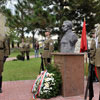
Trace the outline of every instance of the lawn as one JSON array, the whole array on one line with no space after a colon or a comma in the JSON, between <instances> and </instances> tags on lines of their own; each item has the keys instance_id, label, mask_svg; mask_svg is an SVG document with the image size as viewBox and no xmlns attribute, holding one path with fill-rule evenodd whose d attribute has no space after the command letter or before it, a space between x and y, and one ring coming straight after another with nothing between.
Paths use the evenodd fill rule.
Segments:
<instances>
[{"instance_id":1,"label":"lawn","mask_svg":"<svg viewBox=\"0 0 100 100\"><path fill-rule=\"evenodd\" d=\"M27 60L23 61L9 61L4 64L3 81L7 81L22 80L34 80L37 76L39 74L40 64L40 58L32 58L34 59L30 59L28 62Z\"/></svg>"},{"instance_id":2,"label":"lawn","mask_svg":"<svg viewBox=\"0 0 100 100\"><path fill-rule=\"evenodd\" d=\"M10 57L15 57L20 54L21 54L19 49L17 48L13 48L15 49L11 49L10 54L9 58ZM30 52L30 56L34 55L34 49L31 49ZM40 49L39 52L42 52L42 49Z\"/></svg>"},{"instance_id":3,"label":"lawn","mask_svg":"<svg viewBox=\"0 0 100 100\"><path fill-rule=\"evenodd\" d=\"M23 61L7 61L4 65L3 80L4 81L8 81L23 80L32 80L36 79L36 78L39 73L40 66L41 60L40 58L33 58L28 61L27 60ZM84 69L84 73L86 76L86 68L85 66ZM86 66L86 64L84 65Z\"/></svg>"},{"instance_id":4,"label":"lawn","mask_svg":"<svg viewBox=\"0 0 100 100\"><path fill-rule=\"evenodd\" d=\"M7 81L22 80L32 80L36 79L36 78L39 73L41 59L39 58L33 58L28 61L27 60L23 61L18 61L20 60L16 61L9 61L4 64L3 80L3 81ZM10 57L15 57L19 54L20 54L19 50L16 49L16 50L11 51L11 53ZM85 63L84 70L84 75L86 75L89 73L86 73L86 65ZM30 55L34 55L34 50L31 50Z\"/></svg>"},{"instance_id":5,"label":"lawn","mask_svg":"<svg viewBox=\"0 0 100 100\"><path fill-rule=\"evenodd\" d=\"M21 54L19 49L15 48L16 49L11 49L10 54L9 58L10 57L15 57L20 54ZM30 51L30 55L34 55L34 49L31 49Z\"/></svg>"}]
</instances>

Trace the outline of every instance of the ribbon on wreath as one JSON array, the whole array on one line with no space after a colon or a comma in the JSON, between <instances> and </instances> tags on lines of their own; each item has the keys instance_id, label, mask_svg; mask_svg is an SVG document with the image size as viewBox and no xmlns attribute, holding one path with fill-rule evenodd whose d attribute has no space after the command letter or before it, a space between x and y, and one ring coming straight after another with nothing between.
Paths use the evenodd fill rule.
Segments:
<instances>
[{"instance_id":1,"label":"ribbon on wreath","mask_svg":"<svg viewBox=\"0 0 100 100\"><path fill-rule=\"evenodd\" d=\"M44 82L44 80L47 73L47 70L46 71L42 71L40 75L38 75L37 79L34 82L32 87L32 92L34 92L35 87L36 89L35 93L34 93L32 98L33 98L33 100L36 99L37 95L39 95L42 87L43 87L43 82ZM39 83L37 84L37 82ZM36 86L38 87L36 88ZM38 86L37 86L38 85Z\"/></svg>"}]
</instances>

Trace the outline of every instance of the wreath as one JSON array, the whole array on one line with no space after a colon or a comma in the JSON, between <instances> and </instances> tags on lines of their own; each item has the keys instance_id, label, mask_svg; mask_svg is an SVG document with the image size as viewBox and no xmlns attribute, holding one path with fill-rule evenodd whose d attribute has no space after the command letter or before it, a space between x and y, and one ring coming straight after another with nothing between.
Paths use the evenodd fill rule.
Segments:
<instances>
[{"instance_id":1,"label":"wreath","mask_svg":"<svg viewBox=\"0 0 100 100\"><path fill-rule=\"evenodd\" d=\"M36 80L35 80L32 87L33 99L38 98L36 97L43 99L41 98L46 99L47 99L58 96L59 94L60 96L61 90L61 86L62 80L61 79L61 75L58 69L55 67L51 65L49 65L47 69L48 70L42 71L40 75L39 74Z\"/></svg>"}]
</instances>

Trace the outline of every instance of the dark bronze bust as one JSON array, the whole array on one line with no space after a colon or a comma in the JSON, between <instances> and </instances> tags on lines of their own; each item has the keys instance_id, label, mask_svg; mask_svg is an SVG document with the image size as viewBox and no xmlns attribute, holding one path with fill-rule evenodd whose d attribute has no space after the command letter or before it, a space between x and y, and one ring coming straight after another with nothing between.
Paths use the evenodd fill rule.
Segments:
<instances>
[{"instance_id":1,"label":"dark bronze bust","mask_svg":"<svg viewBox=\"0 0 100 100\"><path fill-rule=\"evenodd\" d=\"M62 27L62 29L64 32L65 33L61 40L61 47L60 51L63 53L74 53L75 47L76 41L77 43L78 38L76 34L72 32L72 26L73 26L72 22L67 20L68 21L64 21Z\"/></svg>"}]
</instances>

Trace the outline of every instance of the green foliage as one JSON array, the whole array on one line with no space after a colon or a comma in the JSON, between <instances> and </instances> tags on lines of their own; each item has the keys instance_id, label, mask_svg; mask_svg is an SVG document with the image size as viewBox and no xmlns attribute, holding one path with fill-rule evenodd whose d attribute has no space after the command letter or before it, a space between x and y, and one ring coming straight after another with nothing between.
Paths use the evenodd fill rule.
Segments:
<instances>
[{"instance_id":1,"label":"green foliage","mask_svg":"<svg viewBox=\"0 0 100 100\"><path fill-rule=\"evenodd\" d=\"M10 0L0 0L0 11L2 7L2 6L8 2L8 1L12 1Z\"/></svg>"},{"instance_id":2,"label":"green foliage","mask_svg":"<svg viewBox=\"0 0 100 100\"><path fill-rule=\"evenodd\" d=\"M76 32L76 34L81 34L82 32L82 21L83 23L85 17L86 21L86 28L87 34L92 30L90 29L94 29L94 25L97 23L96 18L97 16L95 15L99 12L97 10L99 6L100 9L100 6L98 5L100 2L99 0L82 0L74 1L76 0L71 0L69 4L69 6L71 10L67 13L68 17L68 19L73 21L74 25L74 29Z\"/></svg>"},{"instance_id":3,"label":"green foliage","mask_svg":"<svg viewBox=\"0 0 100 100\"><path fill-rule=\"evenodd\" d=\"M58 48L58 42L55 42L54 45L54 50L56 50L57 52Z\"/></svg>"},{"instance_id":4,"label":"green foliage","mask_svg":"<svg viewBox=\"0 0 100 100\"><path fill-rule=\"evenodd\" d=\"M50 73L53 73L55 75L53 76L55 81L55 85L49 86L53 88L52 89L50 92L43 93L43 94L39 96L40 98L47 99L58 96L59 95L61 95L61 93L62 81L61 74L57 68L57 67L54 66L54 65L50 65L47 67L47 71Z\"/></svg>"},{"instance_id":5,"label":"green foliage","mask_svg":"<svg viewBox=\"0 0 100 100\"><path fill-rule=\"evenodd\" d=\"M19 60L23 60L23 56L21 55L17 55L16 59L17 58Z\"/></svg>"},{"instance_id":6,"label":"green foliage","mask_svg":"<svg viewBox=\"0 0 100 100\"><path fill-rule=\"evenodd\" d=\"M9 33L8 31L8 35L10 38L10 42L11 42L15 40L18 42L20 41L20 37L18 37L18 35L16 31L10 29Z\"/></svg>"},{"instance_id":7,"label":"green foliage","mask_svg":"<svg viewBox=\"0 0 100 100\"><path fill-rule=\"evenodd\" d=\"M34 42L34 36L37 30L39 31L37 32L43 36L45 31L48 27L52 29L52 33L50 33L54 35L57 34L59 39L58 40L58 46L60 45L60 41L62 37L64 34L65 33L61 31L63 30L61 29L63 21L67 20L71 20L73 23L74 24L73 29L76 33L76 34L80 35L82 32L82 23L85 16L86 22L87 33L89 33L96 23L100 23L100 16L99 18L100 10L100 0L65 0L23 0L22 2L19 0L18 0L18 4L14 5L16 9L15 14L14 16L9 9L5 8L3 8L3 13L6 15L7 19L7 26L11 27L9 28L15 30L18 37L19 36L24 37L25 32L27 34L29 34L31 32L33 36L33 44ZM59 29L57 31L55 28L55 27Z\"/></svg>"}]
</instances>

